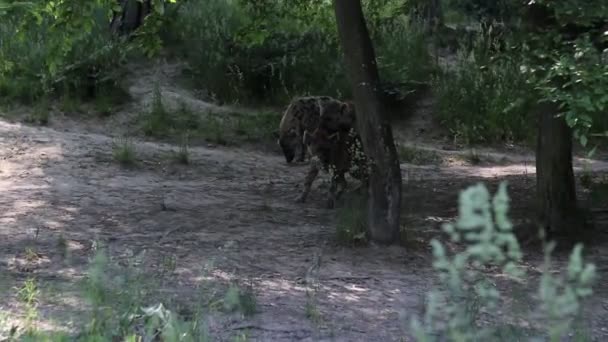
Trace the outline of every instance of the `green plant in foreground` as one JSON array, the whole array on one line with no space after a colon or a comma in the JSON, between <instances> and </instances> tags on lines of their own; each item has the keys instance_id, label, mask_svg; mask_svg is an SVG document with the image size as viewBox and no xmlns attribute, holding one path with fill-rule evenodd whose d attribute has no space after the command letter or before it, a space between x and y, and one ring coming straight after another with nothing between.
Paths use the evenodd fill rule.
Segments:
<instances>
[{"instance_id":1,"label":"green plant in foreground","mask_svg":"<svg viewBox=\"0 0 608 342\"><path fill-rule=\"evenodd\" d=\"M153 96L150 111L142 114L144 123L143 132L149 136L163 136L172 128L173 123L169 114L162 100L162 92L157 82L154 86Z\"/></svg>"},{"instance_id":2,"label":"green plant in foreground","mask_svg":"<svg viewBox=\"0 0 608 342\"><path fill-rule=\"evenodd\" d=\"M127 138L122 138L117 141L113 142L112 146L113 152L112 150L114 160L123 166L131 166L135 164L136 160L136 155L134 146L132 142Z\"/></svg>"},{"instance_id":3,"label":"green plant in foreground","mask_svg":"<svg viewBox=\"0 0 608 342\"><path fill-rule=\"evenodd\" d=\"M186 136L184 136L180 145L178 151L173 153L173 158L177 163L181 164L186 165L190 164L190 153L188 145L188 141Z\"/></svg>"},{"instance_id":4,"label":"green plant in foreground","mask_svg":"<svg viewBox=\"0 0 608 342\"><path fill-rule=\"evenodd\" d=\"M459 195L459 216L456 224L446 224L443 228L454 242L465 243L465 249L450 257L442 243L435 239L431 241L434 257L433 266L438 273L441 291L430 291L426 311L421 322L417 317L411 320L411 328L418 341L434 341L447 339L453 341L511 340L524 329L505 324L505 317L499 316L498 310L503 298L494 281L483 271L488 267L497 267L511 281L524 280L525 272L517 265L523 257L507 216L509 199L507 194L506 183L502 183L496 195L491 199L488 190L481 184L468 188ZM550 243L547 247L543 274L538 291L540 301L539 314L546 319L543 325L547 331L538 331L537 335L549 335L551 341L558 341L572 328L572 324L581 313L583 299L592 295L591 285L595 275L595 267L591 264L584 264L581 255L583 246L577 245L572 253L566 274L563 279L550 273L550 254L554 246ZM481 326L478 320L482 315L488 324Z\"/></svg>"},{"instance_id":5,"label":"green plant in foreground","mask_svg":"<svg viewBox=\"0 0 608 342\"><path fill-rule=\"evenodd\" d=\"M346 200L344 206L338 209L337 216L336 233L336 237L339 242L350 245L365 244L367 240L366 232L367 220L366 200L364 196L359 195L355 195Z\"/></svg>"},{"instance_id":6,"label":"green plant in foreground","mask_svg":"<svg viewBox=\"0 0 608 342\"><path fill-rule=\"evenodd\" d=\"M160 303L152 305L146 305L148 289L141 285L143 278L149 279L149 275L142 272L138 265L143 262L143 252L131 258L126 269L119 269L111 267L110 261L104 252L98 250L91 264L87 277L84 282L84 295L91 307L90 316L82 335L86 341L92 340L97 341L116 340L116 338L138 341L143 337L145 341L155 336L162 337L163 341L208 341L203 325L198 320L190 321L184 321L177 315Z\"/></svg>"},{"instance_id":7,"label":"green plant in foreground","mask_svg":"<svg viewBox=\"0 0 608 342\"><path fill-rule=\"evenodd\" d=\"M44 126L48 125L50 118L50 108L48 100L40 100L34 107L31 113L26 116L24 120L26 123L35 124L39 125Z\"/></svg>"},{"instance_id":8,"label":"green plant in foreground","mask_svg":"<svg viewBox=\"0 0 608 342\"><path fill-rule=\"evenodd\" d=\"M255 314L257 304L255 296L253 292L252 286L249 286L245 289L241 289L237 284L231 284L228 289L224 297L223 302L223 307L226 311L230 312L234 311L238 311L247 316Z\"/></svg>"},{"instance_id":9,"label":"green plant in foreground","mask_svg":"<svg viewBox=\"0 0 608 342\"><path fill-rule=\"evenodd\" d=\"M414 146L407 146L403 145L398 147L399 161L409 163L416 165L440 164L442 160L441 156L437 152L430 150L426 150L418 148Z\"/></svg>"},{"instance_id":10,"label":"green plant in foreground","mask_svg":"<svg viewBox=\"0 0 608 342\"><path fill-rule=\"evenodd\" d=\"M38 296L40 292L36 283L35 279L29 277L24 283L22 287L18 289L18 297L20 302L24 303L26 310L26 330L28 334L32 333L35 329L34 323L38 316L37 303L38 305Z\"/></svg>"},{"instance_id":11,"label":"green plant in foreground","mask_svg":"<svg viewBox=\"0 0 608 342\"><path fill-rule=\"evenodd\" d=\"M314 324L319 324L322 319L321 313L318 308L317 305L316 289L310 290L307 289L306 296L305 313L307 318Z\"/></svg>"}]
</instances>

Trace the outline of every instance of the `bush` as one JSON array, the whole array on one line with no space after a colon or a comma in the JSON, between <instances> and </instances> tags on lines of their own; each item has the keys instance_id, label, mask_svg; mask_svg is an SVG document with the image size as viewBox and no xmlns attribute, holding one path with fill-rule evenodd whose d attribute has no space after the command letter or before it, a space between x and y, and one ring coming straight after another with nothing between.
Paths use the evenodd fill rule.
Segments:
<instances>
[{"instance_id":1,"label":"bush","mask_svg":"<svg viewBox=\"0 0 608 342\"><path fill-rule=\"evenodd\" d=\"M517 56L508 52L498 53L494 52L497 42L491 35L491 31L487 36L480 34L471 53L463 52L459 53L457 63L452 70L445 71L433 81L438 100L437 105L438 117L442 125L449 129L454 138L462 140L467 144L506 141L520 141L533 136L534 118L530 113L534 101L532 97L533 91L527 85L516 60Z\"/></svg>"},{"instance_id":2,"label":"bush","mask_svg":"<svg viewBox=\"0 0 608 342\"><path fill-rule=\"evenodd\" d=\"M51 14L42 11L39 23L32 19L27 11L3 16L0 25L0 97L7 101L17 101L25 103L37 102L41 97L51 94L80 98L89 98L100 93L113 93L114 88L120 87L120 72L119 67L126 58L127 52L126 46L122 41L113 39L108 28L107 8L100 5L87 7L87 12L81 15L92 18L84 26L90 26L91 32L85 32L74 28L62 30L53 26L62 27Z\"/></svg>"}]
</instances>

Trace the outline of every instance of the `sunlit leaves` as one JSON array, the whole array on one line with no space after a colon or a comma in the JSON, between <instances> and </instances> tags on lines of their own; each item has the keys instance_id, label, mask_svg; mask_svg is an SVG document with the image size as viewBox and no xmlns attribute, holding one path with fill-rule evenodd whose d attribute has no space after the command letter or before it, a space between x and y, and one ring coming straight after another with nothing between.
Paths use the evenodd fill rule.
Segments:
<instances>
[{"instance_id":1,"label":"sunlit leaves","mask_svg":"<svg viewBox=\"0 0 608 342\"><path fill-rule=\"evenodd\" d=\"M528 73L530 82L534 83L544 100L559 103L561 111L560 115L564 117L569 126L573 128L575 138L585 147L588 143L588 137L593 133L594 125L593 118L604 114L608 108L608 64L603 60L605 52L598 48L606 39L600 24L608 19L608 2L601 0L579 1L572 0L564 1L536 0L528 2L529 5L542 5L551 13L559 25L534 32L526 38L528 57L527 65L522 68L522 72ZM574 36L564 34L564 28L568 25L586 29Z\"/></svg>"}]
</instances>

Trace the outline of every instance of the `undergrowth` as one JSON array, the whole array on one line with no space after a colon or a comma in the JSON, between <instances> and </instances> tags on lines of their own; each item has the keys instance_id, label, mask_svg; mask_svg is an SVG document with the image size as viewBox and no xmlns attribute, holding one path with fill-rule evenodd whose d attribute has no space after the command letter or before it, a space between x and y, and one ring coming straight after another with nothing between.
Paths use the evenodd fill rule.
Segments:
<instances>
[{"instance_id":1,"label":"undergrowth","mask_svg":"<svg viewBox=\"0 0 608 342\"><path fill-rule=\"evenodd\" d=\"M531 111L535 102L532 89L526 85L524 74L520 72L517 54L510 51L498 52L500 41L489 30L480 32L473 44L472 50L462 49L458 52L456 65L446 68L441 75L434 78L433 87L437 97L437 113L439 121L448 129L455 140L467 144L503 142L519 142L531 139L534 133L534 118Z\"/></svg>"},{"instance_id":2,"label":"undergrowth","mask_svg":"<svg viewBox=\"0 0 608 342\"><path fill-rule=\"evenodd\" d=\"M112 155L115 161L121 165L121 166L128 167L135 165L136 161L136 154L135 147L133 143L128 137L123 137L116 140L112 142Z\"/></svg>"},{"instance_id":3,"label":"undergrowth","mask_svg":"<svg viewBox=\"0 0 608 342\"><path fill-rule=\"evenodd\" d=\"M277 124L280 119L280 112L263 111L247 113L237 112L196 112L182 103L177 109L172 110L163 103L161 90L156 86L150 110L140 113L139 123L142 131L145 135L160 138L173 139L181 137L179 143L183 143L184 136L188 136L188 140L202 139L209 143L220 145L235 145L247 143L258 144L273 144L276 138Z\"/></svg>"},{"instance_id":4,"label":"undergrowth","mask_svg":"<svg viewBox=\"0 0 608 342\"><path fill-rule=\"evenodd\" d=\"M346 198L345 197L344 205L337 209L336 238L340 243L351 246L364 245L367 241L367 200L364 195L354 194Z\"/></svg>"},{"instance_id":5,"label":"undergrowth","mask_svg":"<svg viewBox=\"0 0 608 342\"><path fill-rule=\"evenodd\" d=\"M441 164L443 160L440 154L435 151L431 150L426 150L415 146L399 145L398 148L399 161L416 165L434 165Z\"/></svg>"},{"instance_id":6,"label":"undergrowth","mask_svg":"<svg viewBox=\"0 0 608 342\"><path fill-rule=\"evenodd\" d=\"M80 297L86 301L86 306L79 308L79 319L75 321L76 333L47 332L36 325L39 314L38 303L42 298L37 279L33 278L27 279L22 286L16 289L18 297L26 308L26 315L23 326L16 325L0 327L0 333L8 331L10 341L153 341L151 340L201 342L215 340L207 328L207 316L217 310L226 313L236 313L247 316L255 314L257 310L256 298L252 286L240 286L237 282L230 285L224 294L210 291L210 287L200 286L209 292L202 293L191 309L194 314L182 315L177 312L175 302L155 290L163 279L157 279L144 270L142 266L146 258L145 252L136 255L132 254L120 265L110 258L103 246L98 246L89 266L86 277L79 282ZM2 318L5 322L10 320L10 315ZM168 271L165 277L170 277L173 273ZM235 337L242 338L242 334Z\"/></svg>"},{"instance_id":7,"label":"undergrowth","mask_svg":"<svg viewBox=\"0 0 608 342\"><path fill-rule=\"evenodd\" d=\"M178 58L184 58L189 66L185 74L197 88L207 90L210 98L222 101L256 103L286 103L291 97L309 94L316 95L320 94L343 98L350 98L350 87L346 76L331 3L319 3L314 6L276 2L272 4L260 4L221 0L193 0L180 5L162 32L164 40ZM395 12L388 18L381 18L382 24L372 32L377 52L380 71L387 82L396 83L407 81L428 81L434 69L434 63L428 51L423 34L409 23L407 16ZM373 8L388 14L393 4L386 3Z\"/></svg>"}]
</instances>

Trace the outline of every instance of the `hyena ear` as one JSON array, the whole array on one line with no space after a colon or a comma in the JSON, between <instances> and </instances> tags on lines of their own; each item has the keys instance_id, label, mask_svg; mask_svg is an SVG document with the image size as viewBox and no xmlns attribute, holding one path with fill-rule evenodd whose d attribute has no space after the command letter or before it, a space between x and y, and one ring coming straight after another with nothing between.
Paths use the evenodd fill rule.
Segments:
<instances>
[{"instance_id":1,"label":"hyena ear","mask_svg":"<svg viewBox=\"0 0 608 342\"><path fill-rule=\"evenodd\" d=\"M340 109L342 113L346 112L348 111L350 106L349 103L345 102L343 102Z\"/></svg>"}]
</instances>

